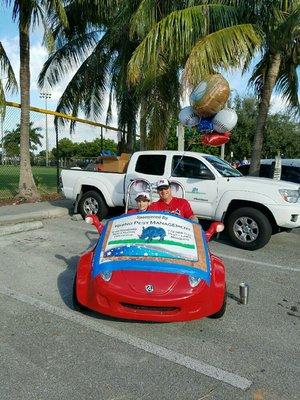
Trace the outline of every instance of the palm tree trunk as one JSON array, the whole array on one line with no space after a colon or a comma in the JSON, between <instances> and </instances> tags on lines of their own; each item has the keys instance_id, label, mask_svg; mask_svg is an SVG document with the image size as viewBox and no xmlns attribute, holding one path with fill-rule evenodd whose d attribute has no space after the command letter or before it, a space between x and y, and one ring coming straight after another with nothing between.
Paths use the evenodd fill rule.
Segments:
<instances>
[{"instance_id":1,"label":"palm tree trunk","mask_svg":"<svg viewBox=\"0 0 300 400\"><path fill-rule=\"evenodd\" d=\"M142 97L141 100L140 119L140 150L146 150L146 131L147 127L146 120L146 102L145 97Z\"/></svg>"},{"instance_id":2,"label":"palm tree trunk","mask_svg":"<svg viewBox=\"0 0 300 400\"><path fill-rule=\"evenodd\" d=\"M276 53L270 57L269 63L266 74L264 85L262 91L261 101L260 102L255 134L253 144L249 174L253 176L259 176L260 164L264 135L264 131L268 114L272 92L275 85L277 76L279 72L281 61L281 57L280 53Z\"/></svg>"},{"instance_id":3,"label":"palm tree trunk","mask_svg":"<svg viewBox=\"0 0 300 400\"><path fill-rule=\"evenodd\" d=\"M134 146L134 142L135 128L132 123L128 123L127 126L127 136L126 147L126 151L129 153L133 153Z\"/></svg>"},{"instance_id":4,"label":"palm tree trunk","mask_svg":"<svg viewBox=\"0 0 300 400\"><path fill-rule=\"evenodd\" d=\"M20 136L20 171L19 190L18 197L29 199L34 201L39 198L36 186L33 177L30 161L29 136L29 121L30 113L29 109L30 103L30 46L29 33L30 23L24 21L26 17L25 16L21 5L20 10L20 25L19 29L20 51L20 82L21 104Z\"/></svg>"}]
</instances>

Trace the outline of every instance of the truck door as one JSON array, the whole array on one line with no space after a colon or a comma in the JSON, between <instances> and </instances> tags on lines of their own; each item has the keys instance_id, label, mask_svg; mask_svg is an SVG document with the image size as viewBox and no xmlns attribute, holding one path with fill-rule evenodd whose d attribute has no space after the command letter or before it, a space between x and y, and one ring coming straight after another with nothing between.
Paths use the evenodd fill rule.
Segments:
<instances>
[{"instance_id":1,"label":"truck door","mask_svg":"<svg viewBox=\"0 0 300 400\"><path fill-rule=\"evenodd\" d=\"M185 197L190 203L194 213L201 217L209 218L213 219L215 214L216 205L218 194L217 180L213 172L200 160L191 156L174 155L172 159L172 170L171 175L173 179L181 183L185 189Z\"/></svg>"}]
</instances>

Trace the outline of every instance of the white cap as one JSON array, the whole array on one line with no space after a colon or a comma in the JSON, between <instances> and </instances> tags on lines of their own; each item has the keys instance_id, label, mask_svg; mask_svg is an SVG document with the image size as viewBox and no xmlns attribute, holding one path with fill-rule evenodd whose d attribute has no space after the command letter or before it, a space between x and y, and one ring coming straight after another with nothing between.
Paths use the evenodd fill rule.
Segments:
<instances>
[{"instance_id":1,"label":"white cap","mask_svg":"<svg viewBox=\"0 0 300 400\"><path fill-rule=\"evenodd\" d=\"M136 195L135 200L136 200L140 197L146 198L149 202L150 200L150 196L148 192L140 192Z\"/></svg>"},{"instance_id":2,"label":"white cap","mask_svg":"<svg viewBox=\"0 0 300 400\"><path fill-rule=\"evenodd\" d=\"M169 183L168 179L164 179L166 178L162 179L161 178L158 182L157 180L156 186L158 190L159 188L160 187L169 187L170 185L170 181Z\"/></svg>"}]
</instances>

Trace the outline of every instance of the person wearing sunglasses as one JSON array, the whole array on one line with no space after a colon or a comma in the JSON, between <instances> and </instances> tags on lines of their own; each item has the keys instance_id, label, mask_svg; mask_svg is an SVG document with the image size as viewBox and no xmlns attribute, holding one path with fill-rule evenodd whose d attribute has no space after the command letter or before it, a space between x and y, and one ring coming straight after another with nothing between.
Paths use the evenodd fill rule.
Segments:
<instances>
[{"instance_id":1,"label":"person wearing sunglasses","mask_svg":"<svg viewBox=\"0 0 300 400\"><path fill-rule=\"evenodd\" d=\"M173 197L171 190L170 183L167 179L162 179L157 182L156 186L159 196L159 200L150 204L147 211L158 211L167 212L178 215L184 218L193 220L194 222L198 222L198 218L196 216L193 212L191 207L188 201L183 198Z\"/></svg>"}]
</instances>

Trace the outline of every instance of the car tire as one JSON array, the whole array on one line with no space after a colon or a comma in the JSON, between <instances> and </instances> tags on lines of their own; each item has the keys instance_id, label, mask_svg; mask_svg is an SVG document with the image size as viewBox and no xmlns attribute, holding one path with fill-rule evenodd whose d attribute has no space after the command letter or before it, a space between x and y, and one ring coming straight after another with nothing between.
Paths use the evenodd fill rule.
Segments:
<instances>
[{"instance_id":1,"label":"car tire","mask_svg":"<svg viewBox=\"0 0 300 400\"><path fill-rule=\"evenodd\" d=\"M73 307L75 311L83 312L86 308L82 305L79 302L77 297L76 286L76 278L77 276L75 274L73 285L73 293L72 297Z\"/></svg>"},{"instance_id":2,"label":"car tire","mask_svg":"<svg viewBox=\"0 0 300 400\"><path fill-rule=\"evenodd\" d=\"M229 237L236 247L248 250L256 250L265 246L269 241L272 234L272 227L270 222L266 216L259 210L249 207L242 207L244 208L237 209L230 214L225 224L227 233Z\"/></svg>"},{"instance_id":3,"label":"car tire","mask_svg":"<svg viewBox=\"0 0 300 400\"><path fill-rule=\"evenodd\" d=\"M226 286L225 288L224 297L222 305L220 310L217 312L209 316L209 318L214 319L218 319L222 317L225 313L227 305L227 297Z\"/></svg>"},{"instance_id":4,"label":"car tire","mask_svg":"<svg viewBox=\"0 0 300 400\"><path fill-rule=\"evenodd\" d=\"M108 212L108 208L104 201L102 197L97 191L92 190L84 193L81 197L78 204L78 210L84 220L87 214L96 214L100 220L104 219L107 216Z\"/></svg>"}]
</instances>

